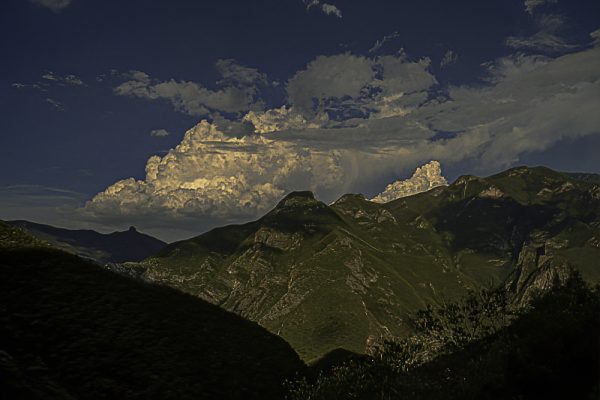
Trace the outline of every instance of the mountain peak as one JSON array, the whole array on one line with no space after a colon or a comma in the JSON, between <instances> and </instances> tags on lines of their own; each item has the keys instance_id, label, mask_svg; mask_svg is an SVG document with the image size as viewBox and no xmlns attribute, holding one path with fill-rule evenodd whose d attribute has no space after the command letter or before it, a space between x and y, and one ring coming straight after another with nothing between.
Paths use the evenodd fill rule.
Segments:
<instances>
[{"instance_id":1,"label":"mountain peak","mask_svg":"<svg viewBox=\"0 0 600 400\"><path fill-rule=\"evenodd\" d=\"M396 199L413 195L419 193L427 191L436 187L449 185L442 175L440 162L433 160L416 169L412 176L408 179L404 180L400 180L388 185L383 192L374 197L372 201L380 203L385 203Z\"/></svg>"},{"instance_id":2,"label":"mountain peak","mask_svg":"<svg viewBox=\"0 0 600 400\"><path fill-rule=\"evenodd\" d=\"M294 198L302 198L315 200L315 197L312 191L292 191L284 197L283 201Z\"/></svg>"}]
</instances>

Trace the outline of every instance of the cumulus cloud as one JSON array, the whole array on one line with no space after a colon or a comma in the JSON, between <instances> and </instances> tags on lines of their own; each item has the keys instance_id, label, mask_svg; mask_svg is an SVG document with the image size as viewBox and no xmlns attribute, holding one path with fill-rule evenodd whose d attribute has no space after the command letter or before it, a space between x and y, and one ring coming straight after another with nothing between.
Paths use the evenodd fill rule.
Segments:
<instances>
[{"instance_id":1,"label":"cumulus cloud","mask_svg":"<svg viewBox=\"0 0 600 400\"><path fill-rule=\"evenodd\" d=\"M385 203L396 199L413 195L418 193L425 192L439 186L444 186L448 184L447 180L442 175L441 166L439 162L434 160L416 169L410 178L397 181L386 186L385 190L373 198L372 201L380 203Z\"/></svg>"},{"instance_id":2,"label":"cumulus cloud","mask_svg":"<svg viewBox=\"0 0 600 400\"><path fill-rule=\"evenodd\" d=\"M581 47L577 44L569 43L559 34L564 27L566 22L563 16L555 14L544 14L535 17L537 32L530 36L526 37L512 36L506 39L506 43L509 47L522 50L539 51L547 53L561 53L575 50Z\"/></svg>"},{"instance_id":3,"label":"cumulus cloud","mask_svg":"<svg viewBox=\"0 0 600 400\"><path fill-rule=\"evenodd\" d=\"M164 129L155 129L150 132L150 136L155 137L165 137L171 135L169 134L171 133Z\"/></svg>"},{"instance_id":4,"label":"cumulus cloud","mask_svg":"<svg viewBox=\"0 0 600 400\"><path fill-rule=\"evenodd\" d=\"M327 3L325 3L320 0L303 0L306 6L306 9L309 10L314 8L329 16L334 16L338 18L342 18L342 14L341 10L334 5Z\"/></svg>"},{"instance_id":5,"label":"cumulus cloud","mask_svg":"<svg viewBox=\"0 0 600 400\"><path fill-rule=\"evenodd\" d=\"M272 140L258 135L245 136L241 138L229 137L208 121L203 121L185 133L182 142L163 157L154 156L149 159L146 166L146 176L144 180L127 179L119 181L94 197L84 208L87 213L107 218L139 217L145 215L161 215L173 218L187 217L192 219L210 217L225 220L255 216L267 210L287 192L298 186L318 191L328 191L344 180L339 151L324 151L298 146L289 142Z\"/></svg>"},{"instance_id":6,"label":"cumulus cloud","mask_svg":"<svg viewBox=\"0 0 600 400\"><path fill-rule=\"evenodd\" d=\"M118 85L113 91L118 95L136 97L151 100L163 99L169 101L177 111L194 116L207 116L215 112L238 113L250 110L260 110L264 108L264 104L258 98L259 86L267 84L266 76L255 69L250 68L239 65L232 59L217 61L216 68L223 78L217 84L221 87L216 90L209 89L196 82L188 81L178 81L174 80L160 81L153 79L143 71L132 71L127 75L129 80Z\"/></svg>"},{"instance_id":7,"label":"cumulus cloud","mask_svg":"<svg viewBox=\"0 0 600 400\"><path fill-rule=\"evenodd\" d=\"M72 0L29 0L33 3L47 8L55 12L59 12L70 5L72 2Z\"/></svg>"}]
</instances>

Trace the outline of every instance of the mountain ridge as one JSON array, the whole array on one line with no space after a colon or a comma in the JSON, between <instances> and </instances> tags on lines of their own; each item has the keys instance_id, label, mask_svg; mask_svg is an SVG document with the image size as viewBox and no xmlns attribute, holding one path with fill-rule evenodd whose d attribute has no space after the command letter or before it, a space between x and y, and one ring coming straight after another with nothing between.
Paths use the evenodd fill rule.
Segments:
<instances>
[{"instance_id":1,"label":"mountain ridge","mask_svg":"<svg viewBox=\"0 0 600 400\"><path fill-rule=\"evenodd\" d=\"M600 269L592 262L600 256L600 186L542 167L517 167L488 177L462 176L448 186L437 187L425 192L384 203L371 202L360 195L345 195L329 206L319 201L309 192L295 192L288 195L272 210L256 221L218 228L197 237L170 245L162 252L139 263L118 268L134 270L140 279L169 285L204 299L259 323L287 340L306 361L340 347L363 353L372 341L406 335L412 331L410 314L429 304L442 303L483 287L506 285L518 301L526 302L535 288L543 288L563 279L570 268L577 268L590 281L600 281Z\"/></svg>"},{"instance_id":2,"label":"mountain ridge","mask_svg":"<svg viewBox=\"0 0 600 400\"><path fill-rule=\"evenodd\" d=\"M80 229L74 230L23 220L13 220L6 223L50 244L55 247L102 264L113 262L139 261L157 252L164 247L166 243L149 235L138 232L134 226L124 231L117 231L105 234L89 229Z\"/></svg>"}]
</instances>

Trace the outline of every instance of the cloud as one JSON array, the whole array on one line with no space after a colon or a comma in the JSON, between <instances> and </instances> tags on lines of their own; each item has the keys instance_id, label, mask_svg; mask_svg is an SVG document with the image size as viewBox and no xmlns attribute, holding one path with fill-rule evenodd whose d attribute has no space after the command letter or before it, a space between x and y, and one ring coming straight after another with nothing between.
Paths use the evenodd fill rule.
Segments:
<instances>
[{"instance_id":1,"label":"cloud","mask_svg":"<svg viewBox=\"0 0 600 400\"><path fill-rule=\"evenodd\" d=\"M12 87L16 89L32 89L45 92L46 91L47 91L46 87L40 84L34 83L36 84L29 84L17 82L11 84L11 88Z\"/></svg>"},{"instance_id":2,"label":"cloud","mask_svg":"<svg viewBox=\"0 0 600 400\"><path fill-rule=\"evenodd\" d=\"M557 0L525 0L524 4L525 6L526 11L531 15L533 15L536 9L542 6L549 4L555 4L559 1Z\"/></svg>"},{"instance_id":3,"label":"cloud","mask_svg":"<svg viewBox=\"0 0 600 400\"><path fill-rule=\"evenodd\" d=\"M396 56L383 56L371 58L346 53L332 56L321 56L309 63L305 69L298 72L289 80L286 87L289 101L297 112L309 118L342 120L353 118L364 118L372 116L388 116L406 113L407 108L414 107L427 98L427 90L438 81L429 71L430 60L426 58L411 62L403 53Z\"/></svg>"},{"instance_id":4,"label":"cloud","mask_svg":"<svg viewBox=\"0 0 600 400\"><path fill-rule=\"evenodd\" d=\"M182 142L163 157L154 156L149 159L146 166L146 176L144 180L127 179L119 181L94 197L85 207L85 213L109 220L155 215L166 218L188 218L194 220L210 218L228 220L255 216L267 210L287 192L298 185L317 191L325 191L338 185L343 179L343 169L338 160L339 156L335 150L327 152L300 147L292 143L272 140L258 135L245 136L241 138L229 137L212 124L204 120L186 133Z\"/></svg>"},{"instance_id":5,"label":"cloud","mask_svg":"<svg viewBox=\"0 0 600 400\"><path fill-rule=\"evenodd\" d=\"M401 36L398 32L392 32L394 33L385 36L381 39L377 40L368 52L373 53L377 52L384 47L385 44L393 41Z\"/></svg>"},{"instance_id":6,"label":"cloud","mask_svg":"<svg viewBox=\"0 0 600 400\"><path fill-rule=\"evenodd\" d=\"M65 109L64 105L60 102L51 98L46 98L45 101L51 105L55 110L60 111L64 111Z\"/></svg>"},{"instance_id":7,"label":"cloud","mask_svg":"<svg viewBox=\"0 0 600 400\"><path fill-rule=\"evenodd\" d=\"M33 3L47 8L57 13L61 11L72 3L72 0L29 0Z\"/></svg>"},{"instance_id":8,"label":"cloud","mask_svg":"<svg viewBox=\"0 0 600 400\"><path fill-rule=\"evenodd\" d=\"M293 105L262 112L247 113L244 119L255 128L247 132L243 123L232 122L227 130L221 127L223 121L213 124L204 121L186 133L182 142L163 157L152 156L147 162L145 180L129 178L115 183L92 199L81 212L99 220L134 223L150 219L157 224L195 224L195 229L256 217L271 207L289 190L312 189L322 200L331 201L346 192L378 193L392 180L401 179L424 162L437 160L447 167L468 162L474 173L487 174L515 164L525 154L543 151L559 142L600 133L600 114L596 111L600 88L600 46L556 57L519 54L504 57L488 64L485 79L475 85L449 86L436 93L436 79L429 71L429 60L411 61L404 57L365 58L346 54L319 59L295 75L295 87L289 98ZM352 116L344 120L324 119L318 123L295 110L299 104L316 102L327 113L331 96L338 99L338 107L371 109L364 117ZM340 66L357 64L357 68L337 82L336 74L346 74ZM302 90L310 93L308 100Z\"/></svg>"},{"instance_id":9,"label":"cloud","mask_svg":"<svg viewBox=\"0 0 600 400\"><path fill-rule=\"evenodd\" d=\"M529 37L522 37L512 36L506 39L506 43L509 47L520 50L541 51L549 54L566 52L578 49L580 45L567 42L560 34L561 30L565 27L566 22L564 16L553 14L544 14L535 17L535 23L538 31Z\"/></svg>"},{"instance_id":10,"label":"cloud","mask_svg":"<svg viewBox=\"0 0 600 400\"><path fill-rule=\"evenodd\" d=\"M458 62L458 56L454 51L450 50L448 50L444 55L441 61L440 62L440 68L443 69Z\"/></svg>"},{"instance_id":11,"label":"cloud","mask_svg":"<svg viewBox=\"0 0 600 400\"><path fill-rule=\"evenodd\" d=\"M165 137L170 135L170 134L167 130L163 129L155 129L150 132L150 136L155 137Z\"/></svg>"},{"instance_id":12,"label":"cloud","mask_svg":"<svg viewBox=\"0 0 600 400\"><path fill-rule=\"evenodd\" d=\"M295 111L293 107L288 107L284 105L280 108L272 109L262 112L258 112L250 111L243 117L243 121L252 124L254 133L267 133L292 129L314 129L319 128L327 124L328 120L325 114L320 114L319 118L314 118L310 120L306 119L303 115Z\"/></svg>"},{"instance_id":13,"label":"cloud","mask_svg":"<svg viewBox=\"0 0 600 400\"><path fill-rule=\"evenodd\" d=\"M373 198L372 201L380 203L385 203L400 198L409 196L430 190L436 187L448 185L448 183L442 175L441 166L438 161L432 161L416 169L412 176L405 180L400 180L386 186L385 190Z\"/></svg>"},{"instance_id":14,"label":"cloud","mask_svg":"<svg viewBox=\"0 0 600 400\"><path fill-rule=\"evenodd\" d=\"M590 37L592 38L592 45L597 46L599 46L600 44L600 29L597 30L590 33Z\"/></svg>"},{"instance_id":15,"label":"cloud","mask_svg":"<svg viewBox=\"0 0 600 400\"><path fill-rule=\"evenodd\" d=\"M307 10L314 8L329 16L334 16L338 18L342 18L342 13L340 9L333 5L328 3L324 3L320 0L303 0Z\"/></svg>"},{"instance_id":16,"label":"cloud","mask_svg":"<svg viewBox=\"0 0 600 400\"><path fill-rule=\"evenodd\" d=\"M211 115L215 112L238 113L245 112L249 110L260 110L264 108L263 102L258 99L258 95L260 87L268 84L265 75L254 69L239 65L233 60L218 60L216 67L222 78L217 84L222 88L215 90L209 89L195 82L170 80L161 82L153 79L143 71L132 71L127 75L129 80L114 88L114 92L118 95L136 97L151 100L163 99L169 101L177 111L194 116L204 116Z\"/></svg>"},{"instance_id":17,"label":"cloud","mask_svg":"<svg viewBox=\"0 0 600 400\"><path fill-rule=\"evenodd\" d=\"M42 79L54 82L62 85L79 86L87 86L80 78L75 75L71 74L64 76L57 75L50 71L49 71L42 75Z\"/></svg>"},{"instance_id":18,"label":"cloud","mask_svg":"<svg viewBox=\"0 0 600 400\"><path fill-rule=\"evenodd\" d=\"M297 72L287 83L287 91L290 103L302 112L309 113L314 112L314 100L318 101L332 97L340 98L345 96L358 97L365 86L373 80L374 74L371 60L365 57L352 55L348 53L331 56L320 56L308 64L305 70ZM322 106L322 101L317 106Z\"/></svg>"}]
</instances>

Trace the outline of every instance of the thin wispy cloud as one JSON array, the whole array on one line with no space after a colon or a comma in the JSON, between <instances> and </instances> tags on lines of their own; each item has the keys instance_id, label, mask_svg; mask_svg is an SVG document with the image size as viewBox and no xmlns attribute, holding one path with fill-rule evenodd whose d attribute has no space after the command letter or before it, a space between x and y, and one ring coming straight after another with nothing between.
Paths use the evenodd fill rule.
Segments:
<instances>
[{"instance_id":1,"label":"thin wispy cloud","mask_svg":"<svg viewBox=\"0 0 600 400\"><path fill-rule=\"evenodd\" d=\"M49 9L57 13L61 11L67 7L71 4L73 0L29 0L33 3L38 5Z\"/></svg>"},{"instance_id":2,"label":"thin wispy cloud","mask_svg":"<svg viewBox=\"0 0 600 400\"><path fill-rule=\"evenodd\" d=\"M155 129L150 132L150 136L155 137L165 137L170 135L170 131L169 133L166 129Z\"/></svg>"},{"instance_id":3,"label":"thin wispy cloud","mask_svg":"<svg viewBox=\"0 0 600 400\"><path fill-rule=\"evenodd\" d=\"M329 3L322 2L321 0L303 0L307 10L315 9L329 16L334 16L338 18L342 18L342 14L341 10L334 5Z\"/></svg>"}]
</instances>

